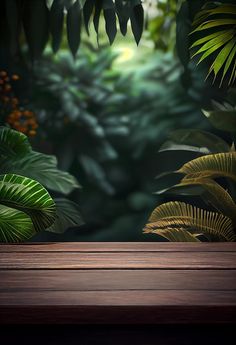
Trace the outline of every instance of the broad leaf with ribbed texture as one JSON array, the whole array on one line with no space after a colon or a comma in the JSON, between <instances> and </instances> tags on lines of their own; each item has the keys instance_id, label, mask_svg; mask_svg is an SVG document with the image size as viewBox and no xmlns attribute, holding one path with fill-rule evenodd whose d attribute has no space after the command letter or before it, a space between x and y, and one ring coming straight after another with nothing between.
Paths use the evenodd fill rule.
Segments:
<instances>
[{"instance_id":1,"label":"broad leaf with ribbed texture","mask_svg":"<svg viewBox=\"0 0 236 345\"><path fill-rule=\"evenodd\" d=\"M12 174L7 174L5 175L0 175L0 204L19 210L30 216L36 232L42 231L52 225L55 220L55 204L53 200L45 188L41 184L36 181L29 178L18 175Z\"/></svg>"},{"instance_id":2,"label":"broad leaf with ribbed texture","mask_svg":"<svg viewBox=\"0 0 236 345\"><path fill-rule=\"evenodd\" d=\"M218 213L201 209L183 202L168 202L157 207L152 213L148 223L144 228L144 232L148 232L155 233L161 236L163 230L178 229L182 230L184 229L195 235L203 234L212 237L217 238L222 241L234 241L236 238L233 228L232 221L227 217Z\"/></svg>"},{"instance_id":3,"label":"broad leaf with ribbed texture","mask_svg":"<svg viewBox=\"0 0 236 345\"><path fill-rule=\"evenodd\" d=\"M0 167L0 173L7 173L9 172L26 176L33 179L39 181L42 185L51 190L65 194L69 194L73 190L80 187L75 177L67 172L62 171L57 168L57 160L56 156L48 155L32 151L32 153L18 160L17 159L11 160L7 159L3 161Z\"/></svg>"},{"instance_id":4,"label":"broad leaf with ribbed texture","mask_svg":"<svg viewBox=\"0 0 236 345\"><path fill-rule=\"evenodd\" d=\"M14 130L7 127L0 127L0 159L2 157L1 156L8 157L15 157L15 156L19 157L23 155L25 155L31 152L32 151L31 146L26 135Z\"/></svg>"},{"instance_id":5,"label":"broad leaf with ribbed texture","mask_svg":"<svg viewBox=\"0 0 236 345\"><path fill-rule=\"evenodd\" d=\"M25 213L15 209L0 205L0 243L9 243L20 242L25 241L31 238L36 232L33 224L30 217Z\"/></svg>"}]
</instances>

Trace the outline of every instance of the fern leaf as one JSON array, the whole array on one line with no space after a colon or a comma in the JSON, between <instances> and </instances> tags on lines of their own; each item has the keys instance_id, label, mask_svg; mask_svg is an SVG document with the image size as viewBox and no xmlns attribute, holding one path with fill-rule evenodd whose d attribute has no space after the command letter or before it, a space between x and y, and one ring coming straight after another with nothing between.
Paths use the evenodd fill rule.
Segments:
<instances>
[{"instance_id":1,"label":"fern leaf","mask_svg":"<svg viewBox=\"0 0 236 345\"><path fill-rule=\"evenodd\" d=\"M162 236L162 230L179 229L184 229L195 235L202 234L213 236L220 240L227 241L234 241L236 237L233 230L233 225L231 220L223 215L218 213L213 212L198 208L194 206L181 202L168 202L157 207L153 212L149 220L149 223L145 226L144 231L145 233L150 232L156 233Z\"/></svg>"},{"instance_id":2,"label":"fern leaf","mask_svg":"<svg viewBox=\"0 0 236 345\"><path fill-rule=\"evenodd\" d=\"M196 178L211 178L224 177L228 177L236 181L236 152L229 152L225 153L221 153L208 155L197 158L186 163L176 172L182 173L186 175L183 179Z\"/></svg>"}]
</instances>

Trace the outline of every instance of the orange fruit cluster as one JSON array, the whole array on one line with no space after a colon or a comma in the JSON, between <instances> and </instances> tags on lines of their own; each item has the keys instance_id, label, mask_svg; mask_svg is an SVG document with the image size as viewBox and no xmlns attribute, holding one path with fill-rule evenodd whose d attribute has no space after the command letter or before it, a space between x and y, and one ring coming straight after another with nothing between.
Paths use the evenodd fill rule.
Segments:
<instances>
[{"instance_id":1,"label":"orange fruit cluster","mask_svg":"<svg viewBox=\"0 0 236 345\"><path fill-rule=\"evenodd\" d=\"M0 71L0 101L3 106L2 108L7 115L5 121L13 128L29 136L36 136L36 130L38 126L35 114L32 111L26 110L19 106L19 99L15 96L11 85L11 81L16 81L20 79L18 75L14 73L10 78L6 71Z\"/></svg>"}]
</instances>

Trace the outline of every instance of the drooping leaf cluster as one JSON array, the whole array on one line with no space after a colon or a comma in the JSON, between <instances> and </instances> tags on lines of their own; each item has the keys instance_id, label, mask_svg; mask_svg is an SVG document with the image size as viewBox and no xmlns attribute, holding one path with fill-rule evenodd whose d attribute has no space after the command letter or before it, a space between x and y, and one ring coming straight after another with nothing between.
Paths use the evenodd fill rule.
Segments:
<instances>
[{"instance_id":1,"label":"drooping leaf cluster","mask_svg":"<svg viewBox=\"0 0 236 345\"><path fill-rule=\"evenodd\" d=\"M38 59L41 55L48 41L51 41L53 51L57 52L60 47L62 39L64 25L65 23L68 44L72 54L75 56L80 44L81 38L81 31L84 27L89 35L90 23L91 21L98 36L99 34L99 25L102 15L105 21L105 29L111 45L116 37L118 23L122 34L126 36L128 21L130 21L133 34L137 44L142 36L144 21L144 15L141 0L51 0L53 1L41 0L32 1L24 0L4 0L1 2L0 33L0 41L10 53L13 57L18 54L23 32L27 43L30 55L33 60Z\"/></svg>"}]
</instances>

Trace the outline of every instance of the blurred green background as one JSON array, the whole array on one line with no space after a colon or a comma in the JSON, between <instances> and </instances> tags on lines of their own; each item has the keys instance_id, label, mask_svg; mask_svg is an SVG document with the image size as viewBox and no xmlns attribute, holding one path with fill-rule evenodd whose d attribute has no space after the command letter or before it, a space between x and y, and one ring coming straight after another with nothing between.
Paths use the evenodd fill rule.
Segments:
<instances>
[{"instance_id":1,"label":"blurred green background","mask_svg":"<svg viewBox=\"0 0 236 345\"><path fill-rule=\"evenodd\" d=\"M14 87L14 92L23 104L35 114L38 126L36 134L30 139L34 149L42 152L56 155L59 161L59 167L75 175L83 188L70 194L70 199L79 203L85 225L71 229L62 234L43 232L34 237L34 241L158 241L162 239L155 235L143 235L142 229L154 207L161 201L160 196L153 194L156 187L155 176L159 173L180 167L183 162L195 157L196 153L182 151L176 156L158 153L159 148L173 130L185 128L198 128L213 131L200 110L209 105L212 98L220 101L224 95L224 89L219 89L204 81L207 68L204 64L197 66L195 62L189 60L188 41L189 24L195 13L201 7L202 1L187 14L180 10L180 2L163 0L157 1L144 1L146 20L145 30L138 47L132 37L130 26L126 38L118 33L114 44L110 47L102 22L98 42L95 32L91 25L90 38L83 30L81 44L75 59L68 48L64 30L62 47L57 54L53 54L49 43L42 58L30 65L26 61L27 50L22 39L22 55L19 61L12 63L2 51L0 57L2 67L21 77Z\"/></svg>"}]
</instances>

